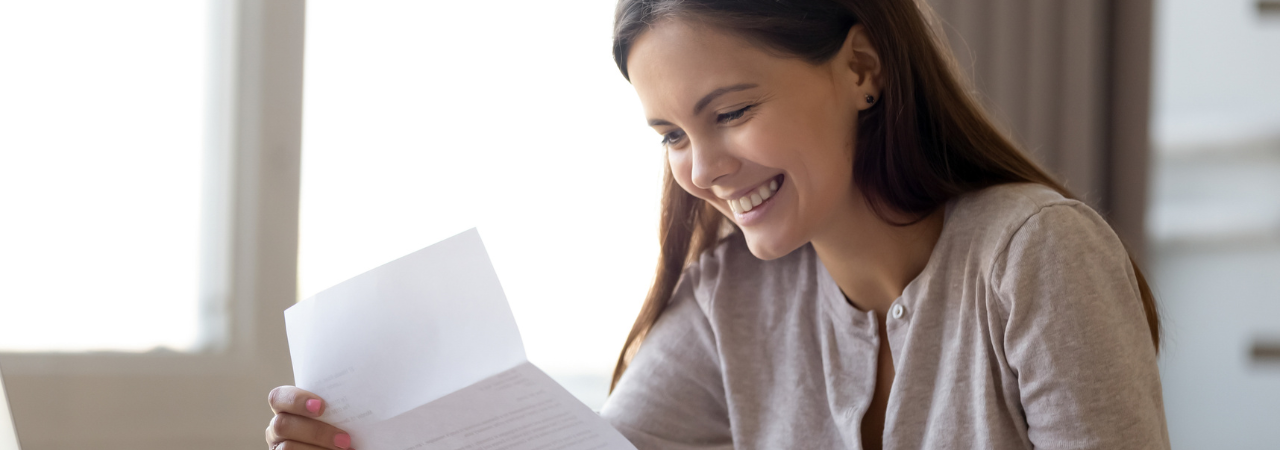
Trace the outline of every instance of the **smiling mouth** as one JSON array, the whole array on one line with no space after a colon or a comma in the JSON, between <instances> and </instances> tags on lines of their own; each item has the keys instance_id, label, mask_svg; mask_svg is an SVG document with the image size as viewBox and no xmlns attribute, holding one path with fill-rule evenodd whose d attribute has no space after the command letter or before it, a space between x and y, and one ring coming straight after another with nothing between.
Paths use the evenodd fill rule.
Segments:
<instances>
[{"instance_id":1,"label":"smiling mouth","mask_svg":"<svg viewBox=\"0 0 1280 450\"><path fill-rule=\"evenodd\" d=\"M762 185L745 195L735 199L726 200L730 208L735 214L742 214L750 211L771 199L781 186L784 176L780 174L767 183Z\"/></svg>"}]
</instances>

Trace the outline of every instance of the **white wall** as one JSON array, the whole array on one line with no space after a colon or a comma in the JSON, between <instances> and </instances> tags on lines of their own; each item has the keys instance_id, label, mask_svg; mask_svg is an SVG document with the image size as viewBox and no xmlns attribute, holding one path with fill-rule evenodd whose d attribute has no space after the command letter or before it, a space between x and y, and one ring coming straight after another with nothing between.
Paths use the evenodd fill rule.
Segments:
<instances>
[{"instance_id":1,"label":"white wall","mask_svg":"<svg viewBox=\"0 0 1280 450\"><path fill-rule=\"evenodd\" d=\"M1280 18L1260 19L1255 0L1162 0L1157 2L1155 89L1153 123L1153 186L1149 221L1151 281L1161 307L1165 337L1160 361L1168 426L1174 449L1275 448L1280 434L1280 364L1254 360L1249 353L1257 341L1280 337Z\"/></svg>"},{"instance_id":2,"label":"white wall","mask_svg":"<svg viewBox=\"0 0 1280 450\"><path fill-rule=\"evenodd\" d=\"M1157 148L1170 149L1211 142L1252 140L1280 135L1280 17L1260 18L1255 0L1156 0L1155 88L1153 116L1153 138Z\"/></svg>"}]
</instances>

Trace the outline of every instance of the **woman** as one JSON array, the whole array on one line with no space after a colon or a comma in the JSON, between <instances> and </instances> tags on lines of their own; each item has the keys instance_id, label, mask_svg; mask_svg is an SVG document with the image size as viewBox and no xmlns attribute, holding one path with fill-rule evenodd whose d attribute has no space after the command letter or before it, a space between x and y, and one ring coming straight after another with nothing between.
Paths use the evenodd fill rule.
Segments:
<instances>
[{"instance_id":1,"label":"woman","mask_svg":"<svg viewBox=\"0 0 1280 450\"><path fill-rule=\"evenodd\" d=\"M656 279L616 366L613 391L601 414L640 448L1169 448L1156 359L1160 330L1151 291L1119 240L1102 219L1024 156L995 129L963 88L922 12L912 0L622 0L618 6L614 48L616 63L638 93L650 124L662 137L668 161L660 235L662 252ZM323 402L293 387L274 390L270 401L277 415L267 441L328 446L340 432L314 420Z\"/></svg>"}]
</instances>

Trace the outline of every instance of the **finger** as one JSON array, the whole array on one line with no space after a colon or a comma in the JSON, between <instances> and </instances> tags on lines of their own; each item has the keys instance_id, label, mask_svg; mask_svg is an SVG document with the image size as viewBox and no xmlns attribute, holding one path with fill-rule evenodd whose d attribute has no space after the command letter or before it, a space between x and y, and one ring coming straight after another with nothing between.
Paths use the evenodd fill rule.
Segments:
<instances>
[{"instance_id":1,"label":"finger","mask_svg":"<svg viewBox=\"0 0 1280 450\"><path fill-rule=\"evenodd\" d=\"M310 417L318 417L325 411L326 403L317 395L293 386L281 386L274 389L269 393L268 400L273 412L277 414L281 412Z\"/></svg>"},{"instance_id":2,"label":"finger","mask_svg":"<svg viewBox=\"0 0 1280 450\"><path fill-rule=\"evenodd\" d=\"M349 449L351 442L350 436L341 430L318 420L286 413L279 413L273 418L266 431L266 439L268 443L278 443L290 441L294 441L311 445L326 449Z\"/></svg>"}]
</instances>

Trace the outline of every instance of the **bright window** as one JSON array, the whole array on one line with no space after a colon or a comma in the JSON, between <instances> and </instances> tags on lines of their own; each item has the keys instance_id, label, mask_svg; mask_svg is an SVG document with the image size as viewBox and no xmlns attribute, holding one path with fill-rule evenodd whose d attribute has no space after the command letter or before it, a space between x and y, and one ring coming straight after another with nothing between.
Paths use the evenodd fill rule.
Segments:
<instances>
[{"instance_id":1,"label":"bright window","mask_svg":"<svg viewBox=\"0 0 1280 450\"><path fill-rule=\"evenodd\" d=\"M648 129L633 90L616 69L610 56L613 3L590 0L557 2L314 1L308 4L303 139L300 250L300 294L303 298L382 263L476 225L480 229L522 331L530 360L566 383L585 378L603 396L608 376L653 275L662 163L659 135Z\"/></svg>"},{"instance_id":2,"label":"bright window","mask_svg":"<svg viewBox=\"0 0 1280 450\"><path fill-rule=\"evenodd\" d=\"M96 350L143 351L160 347L184 351L197 343L199 331L199 259L208 5L202 1L120 0L112 1L0 1L0 185L0 351L73 351Z\"/></svg>"}]
</instances>

